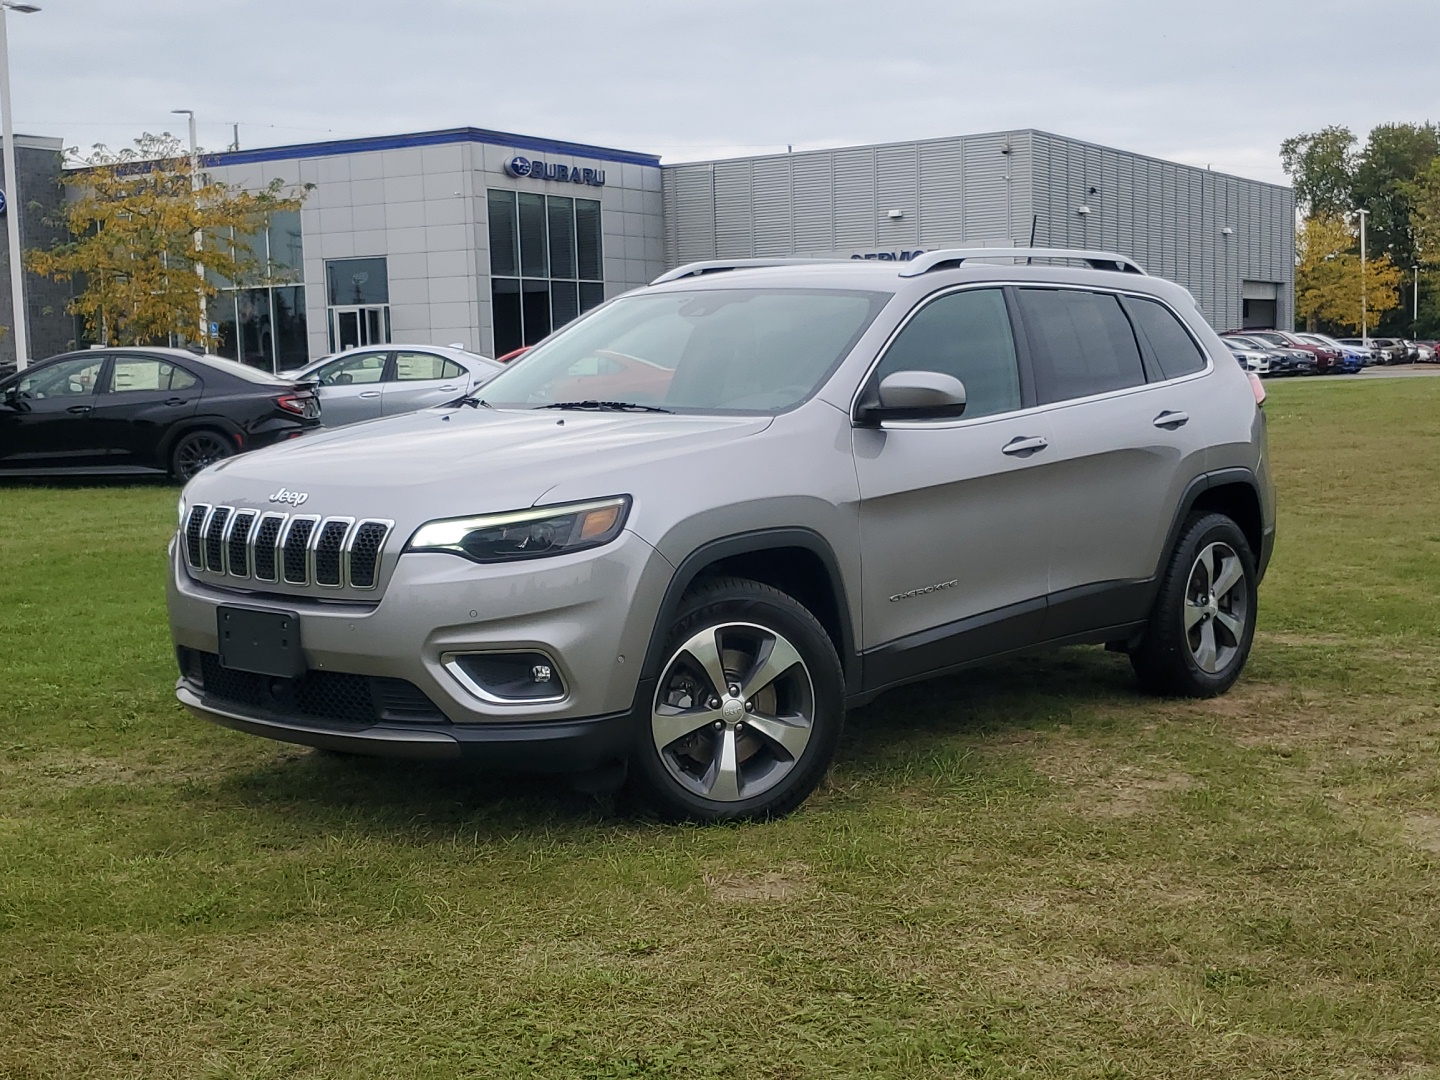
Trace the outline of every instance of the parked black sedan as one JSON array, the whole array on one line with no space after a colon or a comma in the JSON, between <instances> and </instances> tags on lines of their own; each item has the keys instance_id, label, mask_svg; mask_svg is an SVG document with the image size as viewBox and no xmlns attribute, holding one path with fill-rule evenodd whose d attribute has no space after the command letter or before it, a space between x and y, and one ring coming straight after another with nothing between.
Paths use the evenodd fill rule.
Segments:
<instances>
[{"instance_id":1,"label":"parked black sedan","mask_svg":"<svg viewBox=\"0 0 1440 1080\"><path fill-rule=\"evenodd\" d=\"M172 348L100 348L56 356L0 380L0 476L85 473L126 474L162 472L184 481L209 464L229 456L291 438L319 425L320 406L311 383L278 377L226 360Z\"/></svg>"}]
</instances>

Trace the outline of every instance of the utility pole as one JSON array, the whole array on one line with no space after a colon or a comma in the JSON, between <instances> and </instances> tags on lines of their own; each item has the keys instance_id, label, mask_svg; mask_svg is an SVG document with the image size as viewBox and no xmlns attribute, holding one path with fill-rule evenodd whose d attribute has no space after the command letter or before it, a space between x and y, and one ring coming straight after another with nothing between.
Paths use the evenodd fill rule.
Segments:
<instances>
[{"instance_id":1,"label":"utility pole","mask_svg":"<svg viewBox=\"0 0 1440 1080\"><path fill-rule=\"evenodd\" d=\"M196 257L195 269L201 284L196 286L199 314L199 336L197 340L203 347L208 335L208 327L205 295L203 287L204 268L199 256L203 249L203 238L201 229L197 227L194 233L194 246ZM188 116L188 127L192 192L198 192L200 188L200 180L198 156L196 120L193 110L185 109L175 109L171 113ZM193 201L198 215L198 198Z\"/></svg>"},{"instance_id":2,"label":"utility pole","mask_svg":"<svg viewBox=\"0 0 1440 1080\"><path fill-rule=\"evenodd\" d=\"M1412 334L1416 333L1418 326L1418 301L1419 265L1412 265L1413 285L1412 330Z\"/></svg>"},{"instance_id":3,"label":"utility pole","mask_svg":"<svg viewBox=\"0 0 1440 1080\"><path fill-rule=\"evenodd\" d=\"M5 195L12 302L12 328L15 344L17 370L25 370L28 362L27 346L28 336L24 289L24 271L21 247L20 220L24 204L20 197L14 145L8 58L7 12L11 10L26 14L40 11L37 6L4 0L0 5L0 134L3 138L3 149L0 153L3 163L8 191Z\"/></svg>"}]
</instances>

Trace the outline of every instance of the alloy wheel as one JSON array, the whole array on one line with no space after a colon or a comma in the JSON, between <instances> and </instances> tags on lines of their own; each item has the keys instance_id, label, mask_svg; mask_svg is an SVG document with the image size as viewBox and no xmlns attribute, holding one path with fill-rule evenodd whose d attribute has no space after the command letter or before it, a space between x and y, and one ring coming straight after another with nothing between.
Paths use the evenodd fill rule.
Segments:
<instances>
[{"instance_id":1,"label":"alloy wheel","mask_svg":"<svg viewBox=\"0 0 1440 1080\"><path fill-rule=\"evenodd\" d=\"M230 449L219 436L202 432L188 437L179 448L176 456L177 470L182 480L188 480L204 468L230 455Z\"/></svg>"},{"instance_id":2,"label":"alloy wheel","mask_svg":"<svg viewBox=\"0 0 1440 1080\"><path fill-rule=\"evenodd\" d=\"M662 763L672 778L693 794L715 802L734 803L756 796L775 786L794 769L811 738L815 714L815 693L810 673L798 649L780 633L751 623L727 623L701 629L677 648L662 672L652 710L652 737Z\"/></svg>"},{"instance_id":3,"label":"alloy wheel","mask_svg":"<svg viewBox=\"0 0 1440 1080\"><path fill-rule=\"evenodd\" d=\"M1212 675L1221 672L1231 663L1241 648L1249 616L1249 593L1246 587L1244 565L1236 551L1228 544L1217 541L1206 546L1197 555L1188 579L1183 610L1185 637L1193 660L1202 671Z\"/></svg>"}]
</instances>

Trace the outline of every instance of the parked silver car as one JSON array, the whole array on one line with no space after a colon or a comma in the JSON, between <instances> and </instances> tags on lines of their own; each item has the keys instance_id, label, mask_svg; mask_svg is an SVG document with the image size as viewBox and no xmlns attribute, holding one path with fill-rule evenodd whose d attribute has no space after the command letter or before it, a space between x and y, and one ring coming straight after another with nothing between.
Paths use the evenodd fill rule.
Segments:
<instances>
[{"instance_id":1,"label":"parked silver car","mask_svg":"<svg viewBox=\"0 0 1440 1080\"><path fill-rule=\"evenodd\" d=\"M430 407L469 394L505 368L499 362L454 346L388 345L359 348L321 358L289 375L297 379L315 380L321 404L321 423L328 428Z\"/></svg>"},{"instance_id":2,"label":"parked silver car","mask_svg":"<svg viewBox=\"0 0 1440 1080\"><path fill-rule=\"evenodd\" d=\"M1275 520L1260 382L1237 365L1185 290L1107 252L982 249L926 253L907 263L747 261L684 266L566 326L488 384L478 398L229 460L203 472L184 489L167 593L183 703L201 717L254 734L347 752L478 762L630 778L665 814L707 820L779 815L797 806L825 775L847 710L895 686L1044 646L1100 642L1127 653L1142 684L1160 693L1203 696L1225 692L1243 669L1255 629L1258 585L1272 550Z\"/></svg>"}]
</instances>

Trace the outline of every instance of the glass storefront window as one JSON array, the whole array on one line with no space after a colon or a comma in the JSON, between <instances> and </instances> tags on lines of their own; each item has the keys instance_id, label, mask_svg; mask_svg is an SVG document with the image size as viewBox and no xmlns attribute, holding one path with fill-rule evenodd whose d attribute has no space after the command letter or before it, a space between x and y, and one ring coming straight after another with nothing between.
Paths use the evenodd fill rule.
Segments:
<instances>
[{"instance_id":1,"label":"glass storefront window","mask_svg":"<svg viewBox=\"0 0 1440 1080\"><path fill-rule=\"evenodd\" d=\"M255 277L241 283L245 288L235 288L236 283L221 280L207 266L207 279L223 290L208 303L209 320L214 328L216 354L273 372L301 366L309 359L304 286L298 283L303 273L303 246L299 211L277 211L268 216L265 226L254 232L228 238L232 244L247 246L260 266Z\"/></svg>"},{"instance_id":2,"label":"glass storefront window","mask_svg":"<svg viewBox=\"0 0 1440 1080\"><path fill-rule=\"evenodd\" d=\"M595 200L495 190L487 192L489 223L492 314L496 356L535 343L584 312L602 303L604 298L600 202Z\"/></svg>"}]
</instances>

